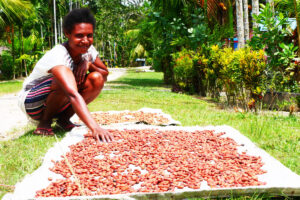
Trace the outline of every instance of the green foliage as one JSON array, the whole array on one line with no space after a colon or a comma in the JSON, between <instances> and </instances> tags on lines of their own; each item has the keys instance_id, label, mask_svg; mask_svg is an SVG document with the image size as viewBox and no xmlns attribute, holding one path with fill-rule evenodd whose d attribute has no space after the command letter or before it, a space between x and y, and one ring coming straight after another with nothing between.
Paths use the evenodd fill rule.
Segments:
<instances>
[{"instance_id":1,"label":"green foliage","mask_svg":"<svg viewBox=\"0 0 300 200\"><path fill-rule=\"evenodd\" d=\"M12 71L13 63L13 59L11 53L8 51L2 51L0 63L0 80L6 79L11 79L13 76L13 69Z\"/></svg>"},{"instance_id":2,"label":"green foliage","mask_svg":"<svg viewBox=\"0 0 300 200\"><path fill-rule=\"evenodd\" d=\"M267 6L259 11L261 12L258 16L254 15L256 22L264 26L265 31L261 31L259 27L255 28L254 31L254 35L249 44L255 49L261 49L265 48L266 53L270 56L276 52L278 51L279 45L279 44L284 42L285 37L291 35L290 31L286 28L287 20L289 18L285 17L282 13L277 14L274 18L274 14L271 9L269 5L267 5ZM271 63L272 66L277 64L277 60L272 57L272 59L270 59Z\"/></svg>"},{"instance_id":3,"label":"green foliage","mask_svg":"<svg viewBox=\"0 0 300 200\"><path fill-rule=\"evenodd\" d=\"M268 4L265 8L261 9L261 13L257 16L254 17L260 25L261 24L265 27L266 31L262 31L258 28L254 29L254 35L249 44L252 48L257 49L265 49L268 57L268 65L266 71L268 81L268 85L270 90L283 91L295 91L295 88L299 87L298 83L294 81L295 79L290 76L294 76L293 72L295 71L295 65L291 62L295 55L297 48L286 39L292 34L288 25L288 17L281 13L276 13L275 18Z\"/></svg>"},{"instance_id":4,"label":"green foliage","mask_svg":"<svg viewBox=\"0 0 300 200\"><path fill-rule=\"evenodd\" d=\"M12 44L6 43L5 44L10 50L3 54L2 52L2 54L3 66L0 68L6 68L2 70L4 71L2 79L9 79L13 78L13 73L15 73L16 77L17 77L29 74L32 70L34 66L34 65L38 60L44 53L43 51L42 53L42 43L40 39L34 34L29 35L31 36L25 37L21 40L17 37L14 38L15 42L14 44L15 56L15 61L13 66L13 59L11 54ZM24 62L24 67L22 67L22 62Z\"/></svg>"},{"instance_id":5,"label":"green foliage","mask_svg":"<svg viewBox=\"0 0 300 200\"><path fill-rule=\"evenodd\" d=\"M18 52L22 52L22 47L24 53L19 54L16 60L17 63L21 64L22 61L26 62L25 63L26 69L19 69L23 71L21 73L29 74L32 71L35 64L41 57L44 53L43 51L42 53L42 43L40 39L34 34L31 34L30 36L23 38L23 47L19 45L17 46L17 50ZM17 44L21 43L21 41L19 42L17 42Z\"/></svg>"},{"instance_id":6,"label":"green foliage","mask_svg":"<svg viewBox=\"0 0 300 200\"><path fill-rule=\"evenodd\" d=\"M108 60L112 60L111 66L129 66L134 64L135 59L139 56L143 56L144 50L141 54L141 49L145 49L143 45L140 41L136 41L137 34L136 33L140 31L137 25L142 19L145 14L144 10L144 6L139 4L135 4L132 2L125 3L121 0L113 0L109 1L105 0L93 0L88 2L89 8L93 10L95 14L97 25L95 33L98 37L95 37L95 44L101 55L103 59Z\"/></svg>"},{"instance_id":7,"label":"green foliage","mask_svg":"<svg viewBox=\"0 0 300 200\"><path fill-rule=\"evenodd\" d=\"M290 17L295 17L296 13L295 12L294 4L293 0L274 0L275 5L276 7L276 11L283 13L289 16ZM300 13L300 7L299 0L296 0L297 4L297 12Z\"/></svg>"},{"instance_id":8,"label":"green foliage","mask_svg":"<svg viewBox=\"0 0 300 200\"><path fill-rule=\"evenodd\" d=\"M287 66L291 63L291 62L296 56L295 52L297 51L298 47L295 47L293 43L287 44L287 45L283 43L280 43L279 46L282 50L283 51L277 52L274 54L279 56L279 60L280 64Z\"/></svg>"},{"instance_id":9,"label":"green foliage","mask_svg":"<svg viewBox=\"0 0 300 200\"><path fill-rule=\"evenodd\" d=\"M183 90L193 92L193 80L195 73L194 67L193 64L193 60L192 56L193 52L185 49L183 49L183 50L172 55L174 62L174 66L173 70L174 74L174 83L176 87L178 87Z\"/></svg>"},{"instance_id":10,"label":"green foliage","mask_svg":"<svg viewBox=\"0 0 300 200\"><path fill-rule=\"evenodd\" d=\"M235 104L237 99L247 109L247 104L252 97L257 102L265 91L266 86L265 83L266 79L265 74L266 64L264 51L255 51L250 48L245 48L234 51L230 48L221 49L218 45L214 45L209 48L204 47L200 48L196 52L184 49L177 53L173 54L174 68L174 76L175 86L185 91L201 93L204 85L205 91L204 93L209 95L214 98L219 99L221 91L225 91L229 102L230 97L234 97L233 101Z\"/></svg>"},{"instance_id":11,"label":"green foliage","mask_svg":"<svg viewBox=\"0 0 300 200\"><path fill-rule=\"evenodd\" d=\"M16 0L12 1L4 0L0 0L0 11L1 9L0 18L0 26L1 28L7 25L11 26L11 23L16 22L22 22L24 18L28 16L31 11L32 7L31 3L29 1L25 0Z\"/></svg>"}]
</instances>

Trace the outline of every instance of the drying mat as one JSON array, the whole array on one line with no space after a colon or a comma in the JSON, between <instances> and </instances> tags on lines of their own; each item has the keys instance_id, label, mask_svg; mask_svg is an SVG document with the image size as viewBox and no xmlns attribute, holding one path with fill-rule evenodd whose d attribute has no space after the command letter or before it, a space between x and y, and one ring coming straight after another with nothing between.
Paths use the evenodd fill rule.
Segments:
<instances>
[{"instance_id":1,"label":"drying mat","mask_svg":"<svg viewBox=\"0 0 300 200\"><path fill-rule=\"evenodd\" d=\"M144 193L137 193L113 195L84 196L78 197L64 197L48 198L42 197L39 199L126 199L143 199L152 198L156 199L163 198L181 199L185 198L202 197L222 197L227 196L263 193L273 195L279 195L300 196L300 176L294 173L264 151L256 146L246 137L241 134L236 130L228 126L188 127L163 127L140 125L132 125L125 128L121 126L119 127L113 127L114 130L146 130L168 131L172 130L179 131L208 131L213 130L218 137L235 141L238 147L237 150L240 155L246 155L260 158L263 165L261 169L266 172L257 176L261 185L257 186L234 187L216 188L210 188L205 180L201 182L201 186L200 189L192 189L186 187L182 189L176 189L172 192ZM83 140L83 136L87 131L85 127L80 127L67 134L66 137L49 150L45 156L42 166L33 173L25 177L23 181L17 184L13 194L8 194L3 198L4 200L13 199L34 199L36 192L48 186L52 182L47 178L51 177L54 180L63 178L62 176L49 170L54 165L51 160L57 161L62 160L62 155L69 151L68 146L75 144ZM225 131L225 135L218 134Z\"/></svg>"},{"instance_id":2,"label":"drying mat","mask_svg":"<svg viewBox=\"0 0 300 200\"><path fill-rule=\"evenodd\" d=\"M103 125L109 125L120 124L124 125L141 124L153 125L164 126L181 125L181 123L180 122L175 120L168 114L163 113L161 109L143 108L136 111L131 111L127 110L121 111L110 111L104 112L100 111L96 112L92 112L92 117L96 120L98 124ZM75 115L71 120L75 123L82 123L79 119L77 115Z\"/></svg>"}]
</instances>

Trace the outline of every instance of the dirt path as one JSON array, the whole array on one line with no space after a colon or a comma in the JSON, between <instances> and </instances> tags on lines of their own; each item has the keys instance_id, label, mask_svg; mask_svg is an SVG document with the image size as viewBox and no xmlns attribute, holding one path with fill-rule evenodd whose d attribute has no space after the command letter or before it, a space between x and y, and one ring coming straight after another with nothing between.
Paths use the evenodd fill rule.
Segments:
<instances>
[{"instance_id":1,"label":"dirt path","mask_svg":"<svg viewBox=\"0 0 300 200\"><path fill-rule=\"evenodd\" d=\"M22 134L24 133L23 129L28 123L27 119L25 115L20 109L18 106L18 103L17 94L7 94L9 95L0 96L0 112L1 110L0 119L0 141L7 140L17 137ZM126 73L126 68L111 68L113 69L109 69L110 73L108 77L108 82L112 81L117 79ZM16 129L20 129L18 130L16 132Z\"/></svg>"}]
</instances>

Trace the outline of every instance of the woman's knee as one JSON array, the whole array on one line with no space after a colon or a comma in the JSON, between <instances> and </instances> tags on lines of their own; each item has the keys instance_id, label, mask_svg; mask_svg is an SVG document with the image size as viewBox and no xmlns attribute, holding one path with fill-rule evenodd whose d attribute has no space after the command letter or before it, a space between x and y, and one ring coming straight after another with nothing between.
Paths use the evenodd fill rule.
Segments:
<instances>
[{"instance_id":1,"label":"woman's knee","mask_svg":"<svg viewBox=\"0 0 300 200\"><path fill-rule=\"evenodd\" d=\"M104 78L101 73L97 72L90 72L92 73L88 74L87 79L87 83L95 89L102 89L104 85L105 80L104 79Z\"/></svg>"}]
</instances>

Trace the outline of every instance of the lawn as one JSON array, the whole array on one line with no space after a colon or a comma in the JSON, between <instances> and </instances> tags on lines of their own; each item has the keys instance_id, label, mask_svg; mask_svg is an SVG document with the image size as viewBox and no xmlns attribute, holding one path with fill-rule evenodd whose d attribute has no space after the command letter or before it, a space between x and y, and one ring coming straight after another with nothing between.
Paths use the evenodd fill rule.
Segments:
<instances>
[{"instance_id":1,"label":"lawn","mask_svg":"<svg viewBox=\"0 0 300 200\"><path fill-rule=\"evenodd\" d=\"M0 82L0 96L6 94L17 92L21 90L22 86L22 84L23 82L18 80L14 80L12 81L6 81Z\"/></svg>"},{"instance_id":2,"label":"lawn","mask_svg":"<svg viewBox=\"0 0 300 200\"><path fill-rule=\"evenodd\" d=\"M162 79L163 73L150 72L144 73L128 72L125 76L116 81L108 83L108 89L103 91L99 97L93 102L89 106L90 111L127 110L137 110L144 107L157 108L162 109L162 111L169 114L176 120L180 121L183 126L192 126L221 125L226 124L235 128L248 137L260 147L282 162L282 163L293 171L300 175L300 118L293 116L287 117L276 115L259 115L252 113L237 113L218 109L216 105L185 94L172 93L168 87L163 84ZM52 137L41 137L32 135L33 127L27 127L25 135L15 140L0 143L0 184L13 185L22 179L26 174L31 173L38 168L42 161L43 156L56 140ZM0 198L10 190L6 187L0 187ZM242 197L237 199L256 199L261 197L256 195L251 197ZM59 139L63 137L64 132L58 132Z\"/></svg>"}]
</instances>

